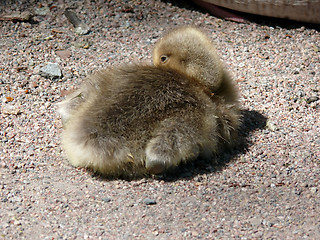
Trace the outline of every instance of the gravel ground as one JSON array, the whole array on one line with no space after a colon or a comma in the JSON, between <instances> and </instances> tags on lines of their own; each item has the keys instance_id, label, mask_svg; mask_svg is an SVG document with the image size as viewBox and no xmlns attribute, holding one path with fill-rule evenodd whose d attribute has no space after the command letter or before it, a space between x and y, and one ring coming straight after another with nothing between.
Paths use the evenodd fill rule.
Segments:
<instances>
[{"instance_id":1,"label":"gravel ground","mask_svg":"<svg viewBox=\"0 0 320 240\"><path fill-rule=\"evenodd\" d=\"M292 23L283 24L277 20L264 19L242 24L217 19L189 4L183 5L172 2L151 0L147 1L113 1L49 1L48 5L34 1L21 0L0 2L0 16L16 10L29 11L35 14L31 22L0 21L0 96L1 100L0 127L0 236L4 239L320 239L320 188L319 184L320 162L320 99L320 35L318 27ZM240 88L243 113L243 125L240 130L240 141L238 146L217 156L219 165L201 161L184 166L175 172L161 177L129 181L104 179L87 170L74 168L69 165L60 146L61 121L57 113L55 104L63 99L68 92L77 87L85 76L101 68L128 62L151 62L151 48L163 33L175 25L193 24L205 30L214 41L221 57ZM92 30L88 35L79 36L63 14L64 7L71 7ZM57 63L62 71L63 78L50 80L38 74L41 67L46 66L48 62Z\"/></svg>"}]
</instances>

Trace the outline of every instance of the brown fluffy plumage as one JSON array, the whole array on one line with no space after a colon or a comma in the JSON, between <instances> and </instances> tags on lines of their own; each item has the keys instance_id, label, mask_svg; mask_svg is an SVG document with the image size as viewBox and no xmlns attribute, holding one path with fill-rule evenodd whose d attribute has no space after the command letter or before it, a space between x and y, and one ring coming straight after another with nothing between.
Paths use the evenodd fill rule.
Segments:
<instances>
[{"instance_id":1,"label":"brown fluffy plumage","mask_svg":"<svg viewBox=\"0 0 320 240\"><path fill-rule=\"evenodd\" d=\"M62 114L65 124L62 136L62 143L68 158L73 166L90 168L108 176L140 176L147 173L158 174L178 165L182 161L195 160L200 153L209 156L217 151L221 142L231 143L233 137L239 124L237 94L230 79L225 73L212 45L205 35L195 28L186 27L175 30L164 37L156 46L153 54L154 66L132 65L115 68L109 68L89 77L79 91L69 97L60 104L59 110ZM185 40L180 48L174 48L181 40ZM164 55L166 64L161 64ZM169 42L173 47L168 46Z\"/></svg>"}]
</instances>

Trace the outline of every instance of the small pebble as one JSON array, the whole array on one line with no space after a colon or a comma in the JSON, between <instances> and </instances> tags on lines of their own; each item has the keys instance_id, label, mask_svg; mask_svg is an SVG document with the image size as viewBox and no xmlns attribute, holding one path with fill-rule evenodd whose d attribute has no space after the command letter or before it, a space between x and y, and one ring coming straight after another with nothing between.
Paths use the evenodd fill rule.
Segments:
<instances>
[{"instance_id":1,"label":"small pebble","mask_svg":"<svg viewBox=\"0 0 320 240\"><path fill-rule=\"evenodd\" d=\"M156 203L156 201L152 199L147 198L142 201L147 205L155 205Z\"/></svg>"},{"instance_id":2,"label":"small pebble","mask_svg":"<svg viewBox=\"0 0 320 240\"><path fill-rule=\"evenodd\" d=\"M88 42L75 42L71 45L73 45L73 47L77 48L81 48L88 49L90 47L90 43Z\"/></svg>"},{"instance_id":3,"label":"small pebble","mask_svg":"<svg viewBox=\"0 0 320 240\"><path fill-rule=\"evenodd\" d=\"M47 78L54 80L52 79L58 79L62 77L62 73L60 68L58 64L56 63L48 63L47 65L41 68L40 69L39 74L44 77Z\"/></svg>"},{"instance_id":4,"label":"small pebble","mask_svg":"<svg viewBox=\"0 0 320 240\"><path fill-rule=\"evenodd\" d=\"M7 168L8 167L6 163L4 162L0 162L0 168Z\"/></svg>"},{"instance_id":5,"label":"small pebble","mask_svg":"<svg viewBox=\"0 0 320 240\"><path fill-rule=\"evenodd\" d=\"M69 50L62 50L54 52L62 59L66 59L70 57L71 55L71 51Z\"/></svg>"},{"instance_id":6,"label":"small pebble","mask_svg":"<svg viewBox=\"0 0 320 240\"><path fill-rule=\"evenodd\" d=\"M276 131L280 129L272 122L273 121L268 120L267 120L266 124L266 128L271 131Z\"/></svg>"},{"instance_id":7,"label":"small pebble","mask_svg":"<svg viewBox=\"0 0 320 240\"><path fill-rule=\"evenodd\" d=\"M305 92L303 90L299 90L297 93L298 97L300 97L300 98L305 96Z\"/></svg>"},{"instance_id":8,"label":"small pebble","mask_svg":"<svg viewBox=\"0 0 320 240\"><path fill-rule=\"evenodd\" d=\"M83 23L79 24L79 25L75 27L75 32L80 35L84 35L88 33L90 30L89 26Z\"/></svg>"},{"instance_id":9,"label":"small pebble","mask_svg":"<svg viewBox=\"0 0 320 240\"><path fill-rule=\"evenodd\" d=\"M21 112L20 111L19 107L11 104L7 104L3 105L3 106L1 110L1 112L7 115L17 115Z\"/></svg>"},{"instance_id":10,"label":"small pebble","mask_svg":"<svg viewBox=\"0 0 320 240\"><path fill-rule=\"evenodd\" d=\"M293 74L295 74L295 75L300 73L300 69L299 68L295 68L297 69L294 69Z\"/></svg>"},{"instance_id":11,"label":"small pebble","mask_svg":"<svg viewBox=\"0 0 320 240\"><path fill-rule=\"evenodd\" d=\"M102 199L103 201L107 203L110 202L111 202L111 198L106 197Z\"/></svg>"},{"instance_id":12,"label":"small pebble","mask_svg":"<svg viewBox=\"0 0 320 240\"><path fill-rule=\"evenodd\" d=\"M312 103L319 100L319 97L315 96L314 96L307 98L306 101L308 104Z\"/></svg>"},{"instance_id":13,"label":"small pebble","mask_svg":"<svg viewBox=\"0 0 320 240\"><path fill-rule=\"evenodd\" d=\"M262 221L260 218L254 218L250 219L250 222L253 227L257 227L261 225Z\"/></svg>"},{"instance_id":14,"label":"small pebble","mask_svg":"<svg viewBox=\"0 0 320 240\"><path fill-rule=\"evenodd\" d=\"M317 188L315 187L311 187L310 190L312 193L316 193L317 192Z\"/></svg>"}]
</instances>

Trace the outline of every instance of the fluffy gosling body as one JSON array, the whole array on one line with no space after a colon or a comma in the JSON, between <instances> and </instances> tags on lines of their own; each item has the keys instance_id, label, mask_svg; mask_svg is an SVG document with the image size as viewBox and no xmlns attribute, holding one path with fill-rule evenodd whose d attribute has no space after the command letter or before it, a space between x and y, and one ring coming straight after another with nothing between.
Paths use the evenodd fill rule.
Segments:
<instances>
[{"instance_id":1,"label":"fluffy gosling body","mask_svg":"<svg viewBox=\"0 0 320 240\"><path fill-rule=\"evenodd\" d=\"M68 158L73 166L90 168L107 176L118 177L131 177L142 176L146 174L160 174L184 161L194 160L201 154L208 156L218 151L221 141L230 143L239 124L239 117L237 103L237 95L230 78L225 73L212 45L206 36L195 28L185 27L176 29L167 35L157 43L153 55L154 66L132 65L115 68L109 68L91 76L85 81L79 91L69 97L59 105L59 109L65 123L62 138L62 144ZM184 40L182 47L176 48L167 47L169 42L173 46L179 45L180 40ZM165 64L162 63L166 54ZM179 60L183 55L183 61ZM210 61L213 65L206 63Z\"/></svg>"}]
</instances>

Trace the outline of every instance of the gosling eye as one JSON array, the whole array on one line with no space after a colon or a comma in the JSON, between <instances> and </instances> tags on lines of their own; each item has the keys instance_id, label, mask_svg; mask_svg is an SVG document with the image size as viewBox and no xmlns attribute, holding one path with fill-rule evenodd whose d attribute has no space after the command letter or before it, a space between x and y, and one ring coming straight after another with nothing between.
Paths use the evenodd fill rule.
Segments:
<instances>
[{"instance_id":1,"label":"gosling eye","mask_svg":"<svg viewBox=\"0 0 320 240\"><path fill-rule=\"evenodd\" d=\"M161 63L163 63L163 64L167 62L168 60L168 56L166 55L162 55L160 58Z\"/></svg>"}]
</instances>

